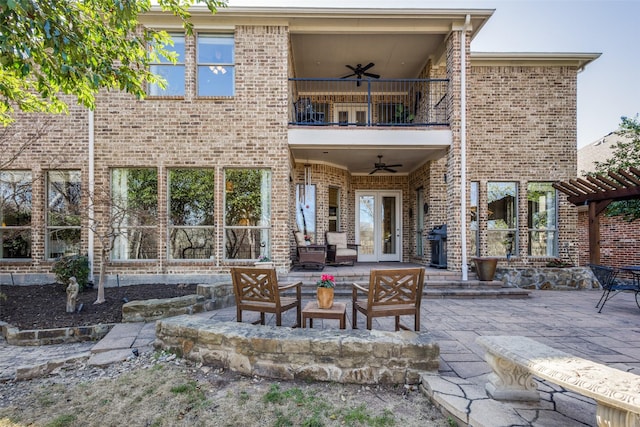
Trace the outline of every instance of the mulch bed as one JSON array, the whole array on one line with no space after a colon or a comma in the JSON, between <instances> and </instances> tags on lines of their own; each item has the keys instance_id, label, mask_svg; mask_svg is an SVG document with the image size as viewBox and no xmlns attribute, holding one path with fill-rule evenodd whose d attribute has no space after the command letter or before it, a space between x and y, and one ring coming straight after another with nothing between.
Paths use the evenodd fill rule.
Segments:
<instances>
[{"instance_id":1,"label":"mulch bed","mask_svg":"<svg viewBox=\"0 0 640 427\"><path fill-rule=\"evenodd\" d=\"M0 319L22 330L29 329L43 329L90 325L121 322L122 316L122 306L126 301L143 300L158 298L169 298L192 294L196 294L196 285L186 285L148 284L109 288L105 289L106 302L102 304L93 304L97 297L97 289L86 289L78 294L76 308L82 304L82 308L79 312L71 313L66 313L66 291L64 286L60 284L14 286L6 285L0 285ZM2 297L3 293L7 298Z\"/></svg>"}]
</instances>

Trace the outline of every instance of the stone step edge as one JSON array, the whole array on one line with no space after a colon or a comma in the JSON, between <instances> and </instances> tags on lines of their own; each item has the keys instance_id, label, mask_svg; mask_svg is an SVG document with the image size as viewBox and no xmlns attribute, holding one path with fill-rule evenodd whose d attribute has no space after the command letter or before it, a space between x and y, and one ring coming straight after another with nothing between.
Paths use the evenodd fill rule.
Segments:
<instances>
[{"instance_id":1,"label":"stone step edge","mask_svg":"<svg viewBox=\"0 0 640 427\"><path fill-rule=\"evenodd\" d=\"M511 405L494 400L488 397L483 387L463 378L443 376L438 374L426 373L421 375L420 389L444 415L450 417L456 421L458 425L465 425L477 427L514 426L524 427L532 425L517 413Z\"/></svg>"}]
</instances>

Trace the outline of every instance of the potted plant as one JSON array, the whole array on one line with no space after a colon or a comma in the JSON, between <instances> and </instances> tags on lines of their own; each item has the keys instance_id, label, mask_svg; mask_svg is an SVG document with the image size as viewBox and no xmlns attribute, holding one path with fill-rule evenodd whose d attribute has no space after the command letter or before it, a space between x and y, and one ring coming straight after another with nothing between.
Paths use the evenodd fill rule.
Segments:
<instances>
[{"instance_id":1,"label":"potted plant","mask_svg":"<svg viewBox=\"0 0 640 427\"><path fill-rule=\"evenodd\" d=\"M317 298L318 308L325 309L330 309L333 305L335 280L333 275L323 274L320 280L316 283L317 289Z\"/></svg>"}]
</instances>

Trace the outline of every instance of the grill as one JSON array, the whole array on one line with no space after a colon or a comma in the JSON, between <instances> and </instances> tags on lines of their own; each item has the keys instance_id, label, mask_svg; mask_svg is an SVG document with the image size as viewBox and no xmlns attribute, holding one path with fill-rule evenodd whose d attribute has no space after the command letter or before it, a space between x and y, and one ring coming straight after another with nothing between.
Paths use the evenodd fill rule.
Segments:
<instances>
[{"instance_id":1,"label":"grill","mask_svg":"<svg viewBox=\"0 0 640 427\"><path fill-rule=\"evenodd\" d=\"M447 224L434 227L429 233L428 239L431 243L431 259L430 266L438 268L447 268Z\"/></svg>"}]
</instances>

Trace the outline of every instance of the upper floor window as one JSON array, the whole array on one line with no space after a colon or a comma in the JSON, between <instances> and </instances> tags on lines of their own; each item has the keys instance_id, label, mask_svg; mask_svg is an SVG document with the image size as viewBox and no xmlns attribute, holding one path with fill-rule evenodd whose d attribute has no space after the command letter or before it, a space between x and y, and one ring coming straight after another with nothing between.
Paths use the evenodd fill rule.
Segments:
<instances>
[{"instance_id":1,"label":"upper floor window","mask_svg":"<svg viewBox=\"0 0 640 427\"><path fill-rule=\"evenodd\" d=\"M176 63L174 64L164 56L159 55L159 62L151 64L150 69L151 72L162 77L166 82L166 86L163 90L158 84L149 84L149 96L184 96L185 92L185 37L181 34L170 34L173 41L173 46L166 46L166 50L176 54Z\"/></svg>"},{"instance_id":2,"label":"upper floor window","mask_svg":"<svg viewBox=\"0 0 640 427\"><path fill-rule=\"evenodd\" d=\"M0 175L0 212L1 226L0 230L1 258L6 259L26 259L31 258L31 246L32 242L31 235L32 203L32 176L30 171L2 171Z\"/></svg>"},{"instance_id":3,"label":"upper floor window","mask_svg":"<svg viewBox=\"0 0 640 427\"><path fill-rule=\"evenodd\" d=\"M527 192L528 216L528 230L529 234L528 251L528 255L533 256L550 257L554 257L558 256L557 238L557 194L551 183L547 182L539 182L535 183L528 183Z\"/></svg>"},{"instance_id":4,"label":"upper floor window","mask_svg":"<svg viewBox=\"0 0 640 427\"><path fill-rule=\"evenodd\" d=\"M157 259L158 236L157 227L157 220L158 182L156 169L123 169L113 169L111 175L111 225L115 238L111 258L115 260L144 259Z\"/></svg>"},{"instance_id":5,"label":"upper floor window","mask_svg":"<svg viewBox=\"0 0 640 427\"><path fill-rule=\"evenodd\" d=\"M48 171L47 176L47 234L46 238L47 258L57 258L63 256L80 254L81 232L81 178L79 169L70 171Z\"/></svg>"},{"instance_id":6,"label":"upper floor window","mask_svg":"<svg viewBox=\"0 0 640 427\"><path fill-rule=\"evenodd\" d=\"M514 254L518 254L517 243L517 220L518 216L517 209L517 184L514 182L487 182L487 189L488 218L487 227L487 243L489 256L505 256L509 258Z\"/></svg>"},{"instance_id":7,"label":"upper floor window","mask_svg":"<svg viewBox=\"0 0 640 427\"><path fill-rule=\"evenodd\" d=\"M215 171L211 169L174 169L169 171L169 249L170 259L212 259L214 255L214 199L214 185Z\"/></svg>"},{"instance_id":8,"label":"upper floor window","mask_svg":"<svg viewBox=\"0 0 640 427\"><path fill-rule=\"evenodd\" d=\"M197 42L198 93L198 96L233 96L235 89L234 39L233 35L208 34L199 34Z\"/></svg>"}]
</instances>

